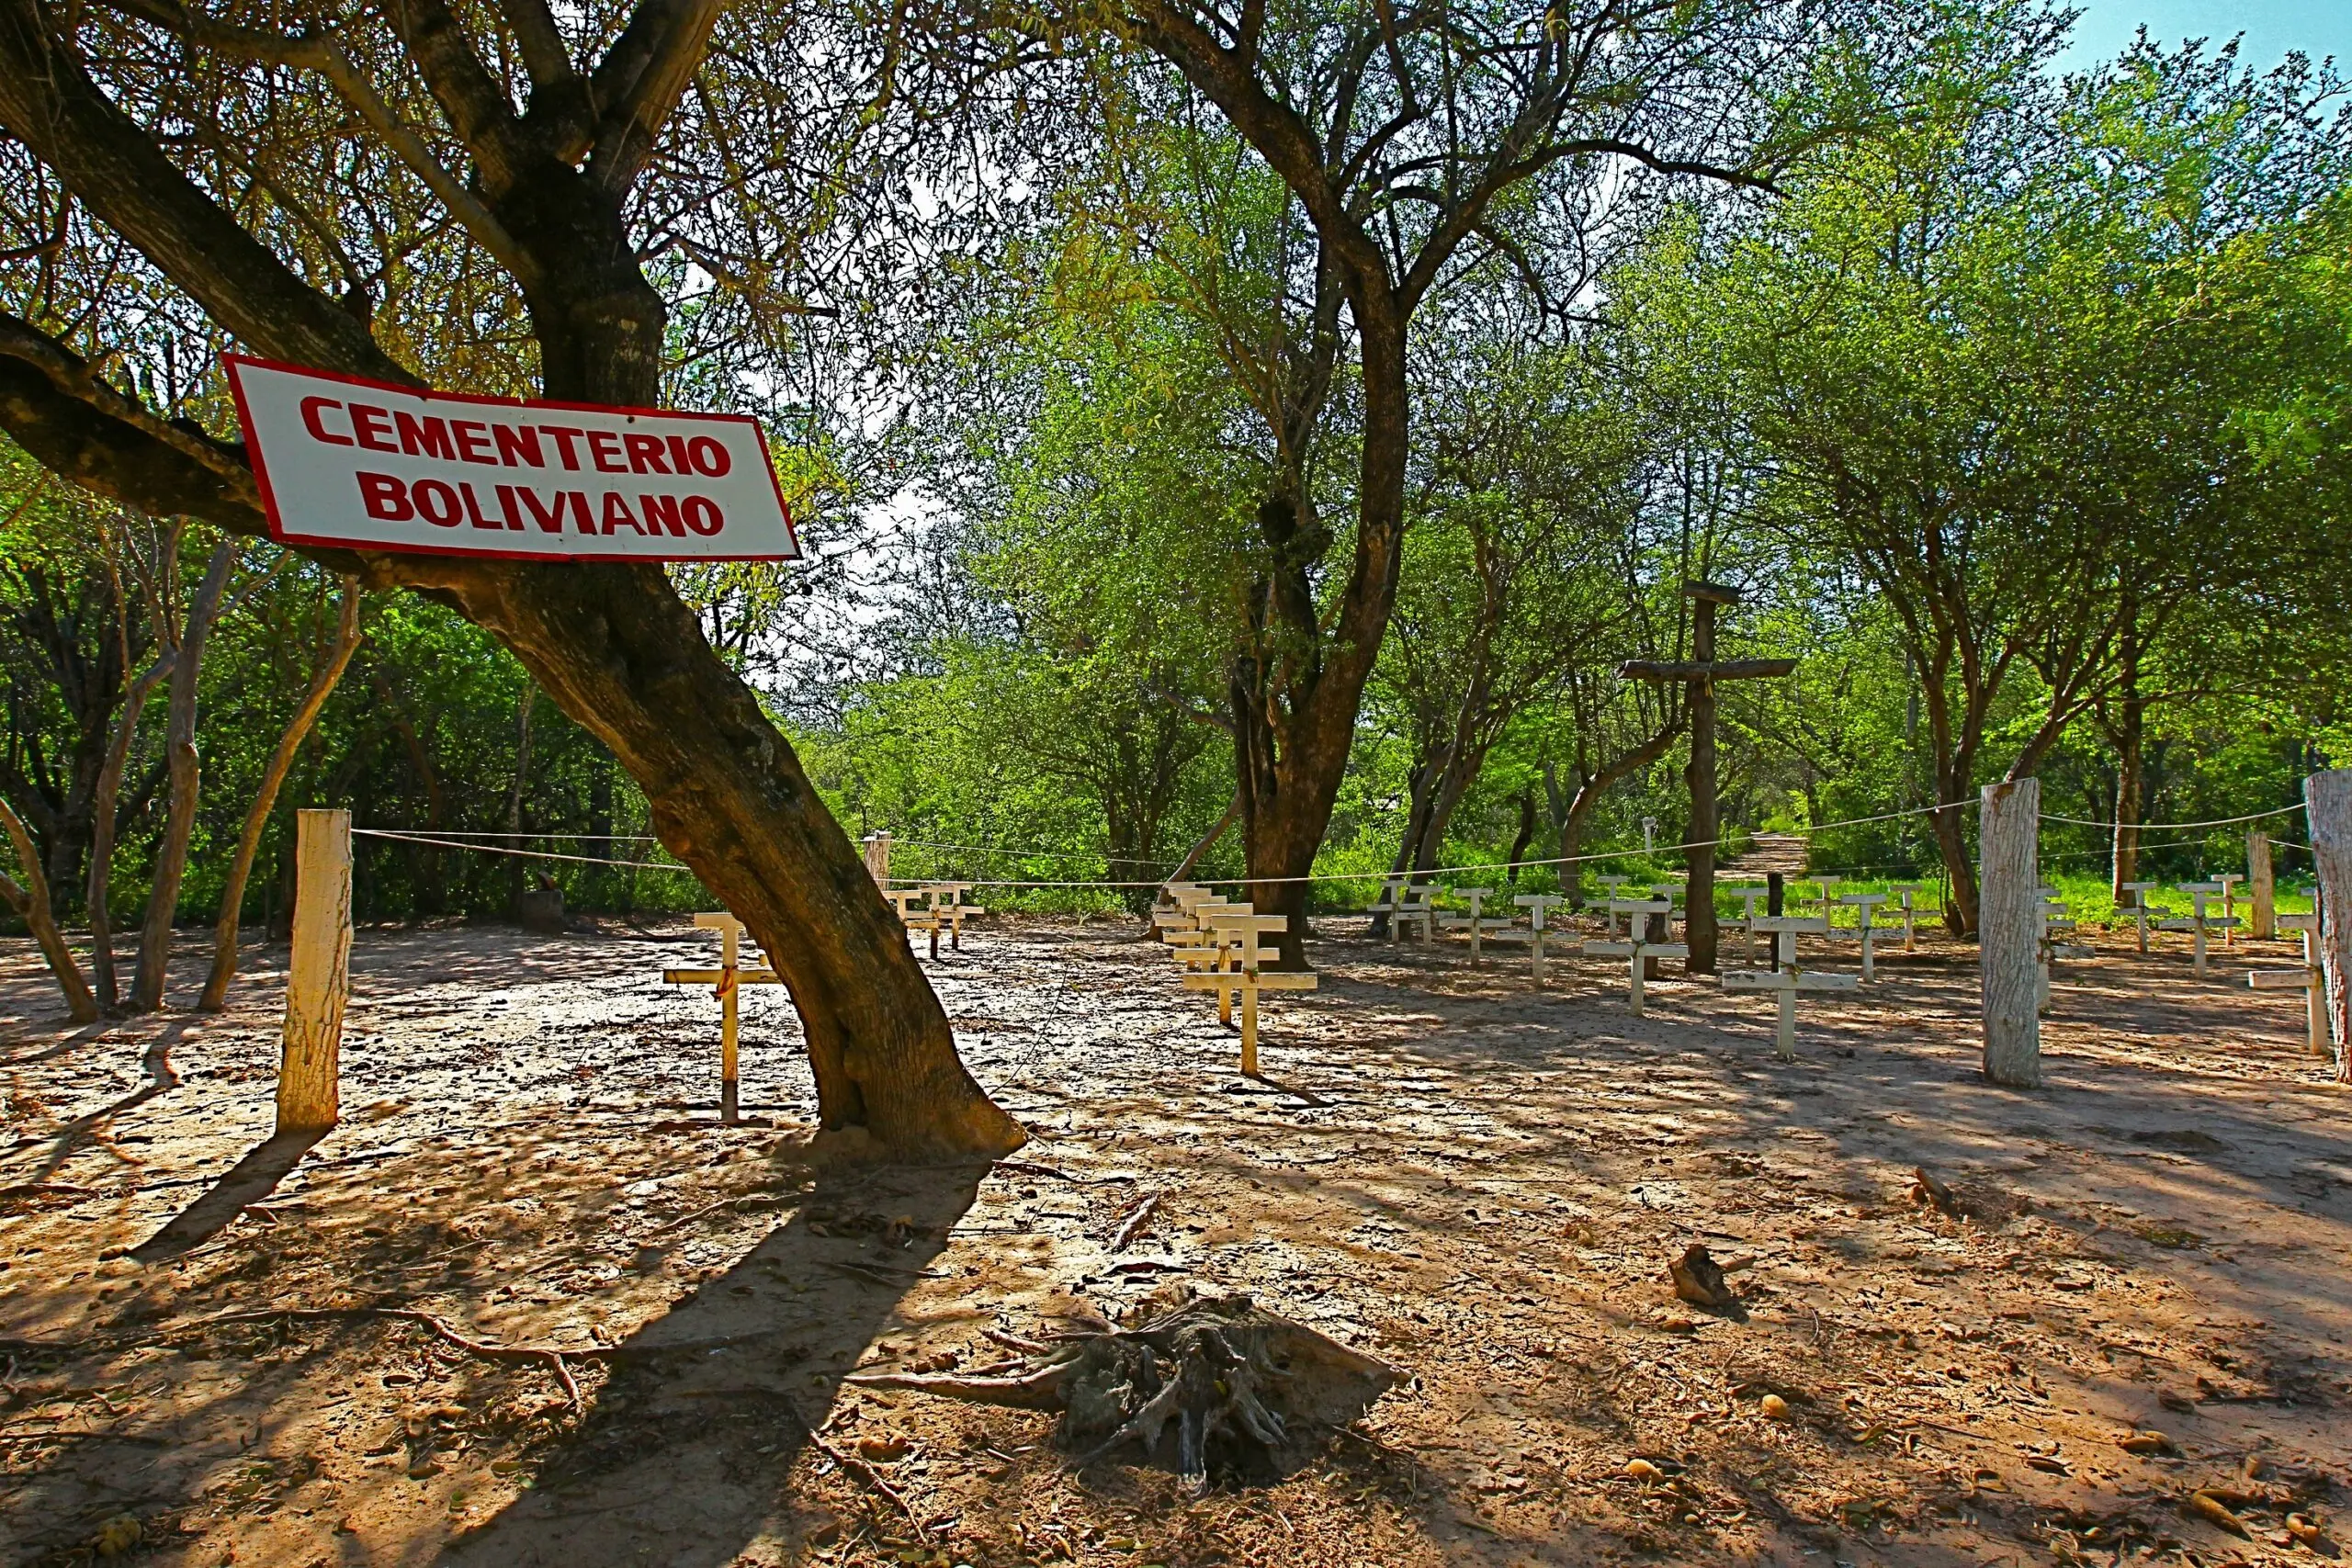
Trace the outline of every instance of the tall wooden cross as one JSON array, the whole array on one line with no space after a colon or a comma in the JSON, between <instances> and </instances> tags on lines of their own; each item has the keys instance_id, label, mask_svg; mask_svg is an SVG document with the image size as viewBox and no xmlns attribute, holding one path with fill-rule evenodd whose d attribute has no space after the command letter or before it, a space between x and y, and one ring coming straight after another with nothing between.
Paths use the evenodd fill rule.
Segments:
<instances>
[{"instance_id":1,"label":"tall wooden cross","mask_svg":"<svg viewBox=\"0 0 2352 1568\"><path fill-rule=\"evenodd\" d=\"M1686 923L1687 969L1692 973L1713 973L1717 965L1717 925L1713 899L1718 833L1714 682L1724 680L1786 676L1797 666L1793 659L1767 659L1718 661L1713 658L1717 607L1738 603L1739 590L1699 580L1684 582L1681 592L1694 601L1690 660L1686 661L1627 661L1619 670L1623 678L1686 683L1690 742L1686 781L1690 792Z\"/></svg>"}]
</instances>

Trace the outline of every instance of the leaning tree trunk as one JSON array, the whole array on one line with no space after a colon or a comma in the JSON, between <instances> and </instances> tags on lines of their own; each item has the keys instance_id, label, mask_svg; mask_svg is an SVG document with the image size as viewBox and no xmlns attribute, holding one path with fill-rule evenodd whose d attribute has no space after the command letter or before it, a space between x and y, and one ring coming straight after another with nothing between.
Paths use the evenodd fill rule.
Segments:
<instances>
[{"instance_id":1,"label":"leaning tree trunk","mask_svg":"<svg viewBox=\"0 0 2352 1568\"><path fill-rule=\"evenodd\" d=\"M92 845L85 899L92 933L92 981L100 1007L112 1010L119 1000L109 908L111 869L120 783L144 705L154 688L171 673L178 656L175 649L166 649L158 660L138 677L128 689L94 797Z\"/></svg>"},{"instance_id":2,"label":"leaning tree trunk","mask_svg":"<svg viewBox=\"0 0 2352 1568\"><path fill-rule=\"evenodd\" d=\"M213 962L198 1004L199 1011L219 1011L224 1007L228 987L236 971L243 899L262 838L279 792L300 748L345 671L361 640L359 626L360 595L356 580L345 577L335 640L275 749L244 823L221 896L221 906L216 927Z\"/></svg>"},{"instance_id":3,"label":"leaning tree trunk","mask_svg":"<svg viewBox=\"0 0 2352 1568\"><path fill-rule=\"evenodd\" d=\"M33 840L17 812L4 800L0 800L0 819L26 877L24 886L0 873L0 894L32 932L67 1002L69 1015L76 1023L96 1021L101 1011L54 919L49 883Z\"/></svg>"},{"instance_id":4,"label":"leaning tree trunk","mask_svg":"<svg viewBox=\"0 0 2352 1568\"><path fill-rule=\"evenodd\" d=\"M243 541L225 539L216 546L183 625L169 693L167 749L170 783L166 822L158 844L155 867L130 1003L133 1010L153 1010L163 1005L172 932L197 808L201 763L197 742L198 698L202 650L232 570L243 549Z\"/></svg>"},{"instance_id":5,"label":"leaning tree trunk","mask_svg":"<svg viewBox=\"0 0 2352 1568\"><path fill-rule=\"evenodd\" d=\"M614 562L549 564L331 550L315 553L371 586L427 592L503 639L561 710L609 748L644 790L656 834L760 940L801 1014L826 1128L863 1127L896 1154L1002 1155L1024 1137L963 1070L944 1013L876 884L752 694L716 654L659 565ZM0 0L0 118L82 201L201 304L212 323L255 351L297 366L413 385L352 313L308 285L174 164L150 135L94 83L28 0ZM672 88L682 92L715 6L650 25L671 41L618 107L635 118L610 129L612 179L602 150L582 168L487 96L469 104L492 119L476 137L513 157L470 195L503 228L531 317L544 392L552 400L646 408L659 403L667 310L642 273L627 219L634 158L658 136ZM152 513L199 514L245 535L266 531L259 492L241 451L161 420L96 378L73 349L12 319L0 319L0 422L47 467ZM438 63L465 51L463 36L427 30Z\"/></svg>"},{"instance_id":6,"label":"leaning tree trunk","mask_svg":"<svg viewBox=\"0 0 2352 1568\"><path fill-rule=\"evenodd\" d=\"M1977 931L1979 915L1978 884L1974 866L1969 856L1962 804L1953 804L1930 813L1934 835L1951 885L1944 915L1948 931L1956 937L1970 935ZM1959 785L1947 779L1943 782L1948 789L1956 789ZM1948 793L1944 798L1951 801L1955 797Z\"/></svg>"}]
</instances>

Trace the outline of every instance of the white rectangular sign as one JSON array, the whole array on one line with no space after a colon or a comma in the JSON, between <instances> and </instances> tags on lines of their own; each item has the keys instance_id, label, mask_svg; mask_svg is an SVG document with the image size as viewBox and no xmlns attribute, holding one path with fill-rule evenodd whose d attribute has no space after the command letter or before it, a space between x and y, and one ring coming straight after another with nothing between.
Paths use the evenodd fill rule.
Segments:
<instances>
[{"instance_id":1,"label":"white rectangular sign","mask_svg":"<svg viewBox=\"0 0 2352 1568\"><path fill-rule=\"evenodd\" d=\"M536 559L799 559L800 552L757 421L746 416L611 408L426 392L228 355L224 358L274 536L282 543Z\"/></svg>"}]
</instances>

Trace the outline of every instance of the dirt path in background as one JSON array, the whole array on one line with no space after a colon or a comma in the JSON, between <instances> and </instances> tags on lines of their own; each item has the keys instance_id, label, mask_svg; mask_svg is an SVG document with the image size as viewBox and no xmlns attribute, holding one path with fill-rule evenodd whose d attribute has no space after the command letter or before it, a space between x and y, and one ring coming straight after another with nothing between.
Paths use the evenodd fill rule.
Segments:
<instances>
[{"instance_id":1,"label":"dirt path in background","mask_svg":"<svg viewBox=\"0 0 2352 1568\"><path fill-rule=\"evenodd\" d=\"M1631 1020L1612 965L1555 959L1550 990L1532 991L1524 962L1318 940L1319 992L1271 1001L1263 1081L1238 1076L1232 1037L1126 928L995 925L931 967L973 1070L1036 1134L994 1169L876 1170L810 1156L811 1089L779 993L747 992L744 1101L768 1127L715 1128L716 1004L657 978L704 942L684 931L537 939L494 928L360 935L341 1127L305 1150L267 1143L283 949L256 952L229 1015L66 1027L24 943L1 954L0 1562L85 1562L103 1541L168 1564L1114 1563L1905 1563L2308 1561L2286 1515L2329 1520L2352 1487L2352 1100L2302 1053L2300 996L2246 992L2238 955L2200 985L2178 952L2141 959L2122 942L2060 976L2044 1092L1996 1091L1973 1073L1973 953L1927 941L1861 994L1805 1000L1796 1064L1772 1061L1770 1003L1669 982ZM1029 1334L1094 1307L1115 1312L1169 1278L1245 1292L1411 1374L1309 1468L1268 1489L1186 1496L1172 1476L1113 1461L1069 1472L1044 1416L844 1385L854 1367L967 1368L1001 1356L984 1330ZM391 1306L424 1313L478 1341L561 1349L576 1407L550 1361L471 1355L416 1320L362 1314L201 1323L229 1313ZM1735 1269L1736 1320L1675 1303L1663 1267L1694 1240ZM1964 1224L1917 1207L1906 1190L1923 1164L1987 1214ZM2243 1539L2185 1502L2202 1486L2243 1515ZM1107 1240L1151 1195L1156 1213L1123 1252ZM2168 1451L2127 1452L2117 1439L2153 1430Z\"/></svg>"}]
</instances>

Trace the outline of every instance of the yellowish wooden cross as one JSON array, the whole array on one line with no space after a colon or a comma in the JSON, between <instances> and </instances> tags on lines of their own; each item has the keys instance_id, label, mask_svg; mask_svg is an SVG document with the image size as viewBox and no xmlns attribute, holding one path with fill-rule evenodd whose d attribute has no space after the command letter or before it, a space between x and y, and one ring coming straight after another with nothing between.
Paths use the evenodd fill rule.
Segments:
<instances>
[{"instance_id":1,"label":"yellowish wooden cross","mask_svg":"<svg viewBox=\"0 0 2352 1568\"><path fill-rule=\"evenodd\" d=\"M739 1120L739 989L743 985L767 985L782 983L772 966L744 969L740 961L744 925L728 911L696 913L692 919L695 928L718 931L721 938L721 964L718 969L664 968L662 981L673 985L712 985L721 1006L722 1054L721 1121L731 1124Z\"/></svg>"},{"instance_id":2,"label":"yellowish wooden cross","mask_svg":"<svg viewBox=\"0 0 2352 1568\"><path fill-rule=\"evenodd\" d=\"M1182 983L1188 989L1217 992L1221 1021L1231 1023L1233 1000L1238 995L1241 1007L1241 1072L1254 1077L1259 1071L1258 1052L1259 994L1262 991L1304 991L1317 989L1317 976L1312 973L1261 972L1261 959L1278 955L1279 948L1260 946L1260 935L1283 932L1287 928L1288 917L1228 911L1204 916L1221 960L1217 968L1207 974L1185 974ZM1230 953L1238 960L1235 969L1225 969L1221 958Z\"/></svg>"}]
</instances>

